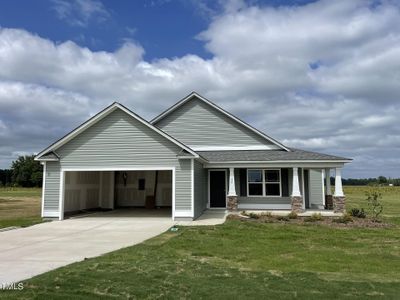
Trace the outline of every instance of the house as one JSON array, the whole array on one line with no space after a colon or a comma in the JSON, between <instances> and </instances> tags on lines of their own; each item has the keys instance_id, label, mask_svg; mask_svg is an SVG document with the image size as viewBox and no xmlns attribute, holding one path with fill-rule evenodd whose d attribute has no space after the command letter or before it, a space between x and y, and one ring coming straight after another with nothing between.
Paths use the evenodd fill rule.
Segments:
<instances>
[{"instance_id":1,"label":"house","mask_svg":"<svg viewBox=\"0 0 400 300\"><path fill-rule=\"evenodd\" d=\"M42 206L42 217L55 217L61 219L74 212L91 209L114 209L120 207L169 207L172 219L196 219L208 208L216 208L232 210L278 209L298 212L309 209L332 209L338 213L344 210L345 197L342 190L341 169L351 159L290 148L248 124L196 93L192 93L149 122L119 103L112 104L38 154L35 159L42 162L44 166ZM332 196L330 182L331 170L335 170L335 190Z\"/></svg>"}]
</instances>

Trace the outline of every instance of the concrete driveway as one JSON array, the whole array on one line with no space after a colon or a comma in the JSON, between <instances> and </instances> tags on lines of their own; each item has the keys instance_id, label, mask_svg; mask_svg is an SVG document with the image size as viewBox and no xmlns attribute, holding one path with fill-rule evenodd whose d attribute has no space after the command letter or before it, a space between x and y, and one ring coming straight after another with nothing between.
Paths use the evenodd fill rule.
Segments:
<instances>
[{"instance_id":1,"label":"concrete driveway","mask_svg":"<svg viewBox=\"0 0 400 300\"><path fill-rule=\"evenodd\" d=\"M170 215L170 211L158 210L149 211L143 210L117 210L108 212L94 214L84 217L39 224L30 227L0 232L0 284L18 282L59 267L91 257L96 256L125 247L140 243L165 231L174 224Z\"/></svg>"}]
</instances>

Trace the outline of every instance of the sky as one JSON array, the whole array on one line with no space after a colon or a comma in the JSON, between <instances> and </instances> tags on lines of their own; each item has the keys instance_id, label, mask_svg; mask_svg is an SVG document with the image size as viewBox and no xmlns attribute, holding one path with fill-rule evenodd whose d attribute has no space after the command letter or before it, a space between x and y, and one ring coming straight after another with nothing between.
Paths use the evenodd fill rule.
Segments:
<instances>
[{"instance_id":1,"label":"sky","mask_svg":"<svg viewBox=\"0 0 400 300\"><path fill-rule=\"evenodd\" d=\"M2 0L0 4L0 168L7 168L20 155L37 153L112 102L118 101L149 120L191 92L197 92L288 146L352 158L353 162L344 168L343 177L400 177L400 1L354 0L287 1L228 0L224 1L188 0L145 0L141 1L81 0Z\"/></svg>"}]
</instances>

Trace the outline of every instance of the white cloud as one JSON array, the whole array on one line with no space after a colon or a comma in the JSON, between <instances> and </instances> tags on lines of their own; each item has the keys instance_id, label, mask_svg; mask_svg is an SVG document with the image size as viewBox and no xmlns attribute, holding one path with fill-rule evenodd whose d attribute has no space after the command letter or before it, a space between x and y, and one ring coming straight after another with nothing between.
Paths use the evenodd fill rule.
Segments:
<instances>
[{"instance_id":1,"label":"white cloud","mask_svg":"<svg viewBox=\"0 0 400 300\"><path fill-rule=\"evenodd\" d=\"M206 59L190 54L172 59L162 58L149 62L143 59L144 49L135 41L127 40L123 46L114 52L94 52L69 41L59 44L22 30L0 29L0 121L9 129L0 128L0 135L3 141L0 151L0 159L5 167L15 151L38 151L86 118L117 99L147 119L152 117L194 89L262 130L292 146L356 158L345 171L345 175L360 176L399 176L400 164L398 157L400 129L398 125L400 85L400 8L391 2L375 5L368 1L321 1L303 6L273 8L244 5L240 0L236 5L234 1L225 5L224 11L213 18L207 30L198 34L214 57ZM380 163L371 163L371 157Z\"/></svg>"},{"instance_id":2,"label":"white cloud","mask_svg":"<svg viewBox=\"0 0 400 300\"><path fill-rule=\"evenodd\" d=\"M93 0L52 0L53 4L53 8L57 15L59 19L65 21L71 25L75 26L86 27L92 19L98 22L102 22L106 20L110 17L110 14L104 6L101 1Z\"/></svg>"}]
</instances>

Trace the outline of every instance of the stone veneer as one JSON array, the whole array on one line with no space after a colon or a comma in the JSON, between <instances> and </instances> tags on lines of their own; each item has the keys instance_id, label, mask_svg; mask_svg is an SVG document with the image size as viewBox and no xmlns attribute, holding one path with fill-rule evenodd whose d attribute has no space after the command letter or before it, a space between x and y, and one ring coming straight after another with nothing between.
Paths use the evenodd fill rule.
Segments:
<instances>
[{"instance_id":1,"label":"stone veneer","mask_svg":"<svg viewBox=\"0 0 400 300\"><path fill-rule=\"evenodd\" d=\"M330 210L334 209L333 208L333 196L331 195L325 195L325 209Z\"/></svg>"},{"instance_id":2,"label":"stone veneer","mask_svg":"<svg viewBox=\"0 0 400 300\"><path fill-rule=\"evenodd\" d=\"M291 210L296 213L300 213L303 212L303 198L300 196L292 196L291 199Z\"/></svg>"},{"instance_id":3,"label":"stone veneer","mask_svg":"<svg viewBox=\"0 0 400 300\"><path fill-rule=\"evenodd\" d=\"M333 209L335 213L341 213L345 212L345 196L333 196Z\"/></svg>"},{"instance_id":4,"label":"stone veneer","mask_svg":"<svg viewBox=\"0 0 400 300\"><path fill-rule=\"evenodd\" d=\"M238 209L238 197L236 196L227 196L227 207L228 211L237 211Z\"/></svg>"}]
</instances>

